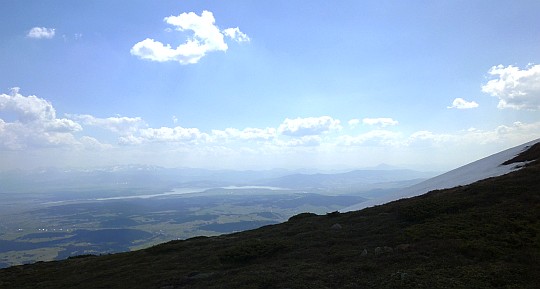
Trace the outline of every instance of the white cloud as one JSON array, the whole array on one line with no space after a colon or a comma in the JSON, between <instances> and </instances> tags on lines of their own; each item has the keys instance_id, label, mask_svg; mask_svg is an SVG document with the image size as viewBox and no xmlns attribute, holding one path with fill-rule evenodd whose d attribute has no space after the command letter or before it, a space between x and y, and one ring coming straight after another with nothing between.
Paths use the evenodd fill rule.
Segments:
<instances>
[{"instance_id":1,"label":"white cloud","mask_svg":"<svg viewBox=\"0 0 540 289\"><path fill-rule=\"evenodd\" d=\"M47 154L46 160L56 161L48 152L53 152L58 156L71 154L73 160L84 158L92 162L107 162L117 158L125 162L149 162L173 165L180 163L187 165L218 166L223 164L222 160L233 166L249 158L251 164L257 165L261 163L302 165L332 162L356 165L369 159L388 162L395 158L406 162L447 163L459 164L512 145L516 145L540 137L540 122L532 123L515 122L483 130L473 128L448 132L420 130L413 132L405 132L393 127L389 129L384 127L399 123L391 118L350 119L347 123L352 127L361 123L372 125L371 130L361 134L347 135L351 130L342 130L340 120L328 116L287 119L273 127L260 128L248 127L243 129L231 128L220 130L201 131L197 128L186 128L179 126L149 128L147 123L140 117L124 117L120 116L101 118L90 115L66 114L65 118L59 118L55 109L49 101L32 95L26 96L21 95L18 88L14 88L10 94L0 94L0 155L25 156L32 162L30 155ZM102 128L117 134L118 143L129 147L107 144L111 134L97 129L90 129L90 126Z\"/></svg>"},{"instance_id":2,"label":"white cloud","mask_svg":"<svg viewBox=\"0 0 540 289\"><path fill-rule=\"evenodd\" d=\"M0 115L4 114L9 115L14 119L7 120L1 119L0 141L0 145L5 148L12 149L23 149L29 147L44 147L51 146L72 145L78 143L71 134L83 130L80 125L72 120L63 118L57 118L55 110L51 103L36 96L24 96L19 93L19 88L13 88L10 94L0 94Z\"/></svg>"},{"instance_id":3,"label":"white cloud","mask_svg":"<svg viewBox=\"0 0 540 289\"><path fill-rule=\"evenodd\" d=\"M198 42L190 41L177 47L176 49L171 48L170 44L164 45L161 42L148 38L134 45L131 50L131 54L140 57L140 58L159 62L176 61L182 64L192 64L196 63L205 55L206 51L203 47L200 46Z\"/></svg>"},{"instance_id":4,"label":"white cloud","mask_svg":"<svg viewBox=\"0 0 540 289\"><path fill-rule=\"evenodd\" d=\"M68 114L67 116L78 121L85 125L101 127L110 131L123 135L130 134L136 132L139 128L143 128L148 125L139 117L118 117L98 118L91 115L72 115Z\"/></svg>"},{"instance_id":5,"label":"white cloud","mask_svg":"<svg viewBox=\"0 0 540 289\"><path fill-rule=\"evenodd\" d=\"M27 37L37 39L52 39L55 35L55 29L53 28L39 27L34 27L27 33Z\"/></svg>"},{"instance_id":6,"label":"white cloud","mask_svg":"<svg viewBox=\"0 0 540 289\"><path fill-rule=\"evenodd\" d=\"M425 130L421 130L423 131L418 131L411 134L407 140L404 140L404 144L409 145L426 145L424 144L433 145L439 145L448 144L452 142L458 143L461 137L457 134L454 135L450 134L438 134Z\"/></svg>"},{"instance_id":7,"label":"white cloud","mask_svg":"<svg viewBox=\"0 0 540 289\"><path fill-rule=\"evenodd\" d=\"M208 140L208 136L206 133L202 133L198 128L184 128L180 126L177 126L173 128L168 127L139 129L136 134L125 135L120 138L120 144L126 144L133 145L151 142L166 143L196 143L199 141L204 141Z\"/></svg>"},{"instance_id":8,"label":"white cloud","mask_svg":"<svg viewBox=\"0 0 540 289\"><path fill-rule=\"evenodd\" d=\"M467 101L462 98L455 98L451 106L446 107L450 109L452 108L461 109L467 109L476 108L479 106L478 103L477 103L473 101Z\"/></svg>"},{"instance_id":9,"label":"white cloud","mask_svg":"<svg viewBox=\"0 0 540 289\"><path fill-rule=\"evenodd\" d=\"M424 130L417 131L408 135L400 132L396 132L385 130L373 130L356 136L346 135L342 135L337 138L337 144L344 146L388 146L396 148L415 147L423 147L442 148L463 146L464 147L481 145L502 144L516 145L536 138L540 138L540 122L530 123L516 122L510 125L500 125L490 130L482 130L471 128L456 132L440 133Z\"/></svg>"},{"instance_id":10,"label":"white cloud","mask_svg":"<svg viewBox=\"0 0 540 289\"><path fill-rule=\"evenodd\" d=\"M128 135L124 136L121 136L118 141L119 144L122 145L139 145L143 143L144 141L145 140L141 137L137 137L133 135Z\"/></svg>"},{"instance_id":11,"label":"white cloud","mask_svg":"<svg viewBox=\"0 0 540 289\"><path fill-rule=\"evenodd\" d=\"M399 122L390 118L364 118L362 122L364 123L362 124L373 125L377 125L381 127L392 126L397 125Z\"/></svg>"},{"instance_id":12,"label":"white cloud","mask_svg":"<svg viewBox=\"0 0 540 289\"><path fill-rule=\"evenodd\" d=\"M246 128L241 130L234 128L228 128L224 130L212 130L212 136L219 139L226 140L233 140L237 139L246 140L269 140L275 138L277 134L277 130L274 128L267 128L263 129L257 128Z\"/></svg>"},{"instance_id":13,"label":"white cloud","mask_svg":"<svg viewBox=\"0 0 540 289\"><path fill-rule=\"evenodd\" d=\"M4 120L0 119L0 148L6 148L12 150L19 150L27 146L22 142L21 138L25 138L26 133L23 133L24 127L19 123L6 123Z\"/></svg>"},{"instance_id":14,"label":"white cloud","mask_svg":"<svg viewBox=\"0 0 540 289\"><path fill-rule=\"evenodd\" d=\"M189 141L196 140L201 138L205 135L196 128L185 128L178 126L173 128L166 127L156 128L149 128L140 130L139 132L142 138L151 141L166 141L166 142L170 141L174 142L181 141Z\"/></svg>"},{"instance_id":15,"label":"white cloud","mask_svg":"<svg viewBox=\"0 0 540 289\"><path fill-rule=\"evenodd\" d=\"M402 142L403 138L401 133L384 130L374 130L366 133L355 136L351 136L347 135L341 136L338 140L341 145L350 146L375 146L379 145L398 146Z\"/></svg>"},{"instance_id":16,"label":"white cloud","mask_svg":"<svg viewBox=\"0 0 540 289\"><path fill-rule=\"evenodd\" d=\"M39 127L45 131L58 132L74 132L82 130L82 127L77 123L68 119L58 119L56 116L56 112L51 103L34 95L28 96L24 96L19 93L19 88L13 88L10 95L4 94L0 94L0 112L8 112L14 114L17 122L30 126Z\"/></svg>"},{"instance_id":17,"label":"white cloud","mask_svg":"<svg viewBox=\"0 0 540 289\"><path fill-rule=\"evenodd\" d=\"M301 118L291 119L287 118L278 128L278 132L284 135L298 137L310 135L319 135L334 130L339 130L343 127L340 126L340 121L329 116L322 116L320 117L315 117Z\"/></svg>"},{"instance_id":18,"label":"white cloud","mask_svg":"<svg viewBox=\"0 0 540 289\"><path fill-rule=\"evenodd\" d=\"M521 70L519 67L498 65L491 68L488 73L498 78L490 80L482 87L482 91L491 95L499 98L498 109L508 108L519 109L540 110L540 65L533 65Z\"/></svg>"},{"instance_id":19,"label":"white cloud","mask_svg":"<svg viewBox=\"0 0 540 289\"><path fill-rule=\"evenodd\" d=\"M100 142L96 139L92 137L86 136L84 136L79 139L79 141L84 148L84 149L88 150L99 151L112 148L112 145L108 144L104 144Z\"/></svg>"},{"instance_id":20,"label":"white cloud","mask_svg":"<svg viewBox=\"0 0 540 289\"><path fill-rule=\"evenodd\" d=\"M540 122L530 123L515 122L510 125L500 125L491 130L481 130L472 128L454 133L435 133L428 131L419 131L411 134L406 142L407 145L414 146L419 144L440 146L444 147L448 146L461 145L469 146L480 145L494 144L498 143L502 144L517 145L531 140L536 138L540 138Z\"/></svg>"},{"instance_id":21,"label":"white cloud","mask_svg":"<svg viewBox=\"0 0 540 289\"><path fill-rule=\"evenodd\" d=\"M20 89L17 87L13 87L10 95L4 94L0 94L0 111L10 111L16 114L18 120L25 123L38 120L50 119L54 119L56 115L55 111L50 102L35 96L23 96L19 93Z\"/></svg>"},{"instance_id":22,"label":"white cloud","mask_svg":"<svg viewBox=\"0 0 540 289\"><path fill-rule=\"evenodd\" d=\"M249 37L237 28L230 28L226 29L222 32L215 24L215 19L212 12L207 11L203 11L200 16L192 12L187 13L183 13L177 16L164 17L164 21L168 24L174 26L176 31L193 31L193 37L189 37L186 42L173 49L170 44L165 44L150 38L144 40L135 44L130 51L132 55L138 56L143 59L160 62L175 61L181 64L195 64L209 52L216 51L226 51L228 47L224 40L225 35L239 42L249 41Z\"/></svg>"},{"instance_id":23,"label":"white cloud","mask_svg":"<svg viewBox=\"0 0 540 289\"><path fill-rule=\"evenodd\" d=\"M250 40L250 38L245 33L241 32L239 28L237 27L235 28L228 28L223 30L223 34L240 43L245 42L249 42Z\"/></svg>"},{"instance_id":24,"label":"white cloud","mask_svg":"<svg viewBox=\"0 0 540 289\"><path fill-rule=\"evenodd\" d=\"M227 50L227 44L224 42L223 35L215 24L215 19L212 12L207 11L203 11L200 17L193 12L187 13L183 13L177 16L171 16L164 18L165 22L176 27L176 30L181 31L191 30L194 34L193 40L197 41L201 41L205 48L211 51L215 50L219 51L223 51Z\"/></svg>"},{"instance_id":25,"label":"white cloud","mask_svg":"<svg viewBox=\"0 0 540 289\"><path fill-rule=\"evenodd\" d=\"M352 128L353 128L359 125L360 121L359 119L352 119L348 121L349 126Z\"/></svg>"},{"instance_id":26,"label":"white cloud","mask_svg":"<svg viewBox=\"0 0 540 289\"><path fill-rule=\"evenodd\" d=\"M277 147L278 146L289 147L312 147L321 145L321 144L323 140L319 135L308 135L297 138L294 138L287 141L280 141L276 142Z\"/></svg>"},{"instance_id":27,"label":"white cloud","mask_svg":"<svg viewBox=\"0 0 540 289\"><path fill-rule=\"evenodd\" d=\"M44 124L44 127L47 131L52 132L68 133L73 132L81 131L82 127L77 123L69 119L61 118L63 119L55 119L51 121Z\"/></svg>"}]
</instances>

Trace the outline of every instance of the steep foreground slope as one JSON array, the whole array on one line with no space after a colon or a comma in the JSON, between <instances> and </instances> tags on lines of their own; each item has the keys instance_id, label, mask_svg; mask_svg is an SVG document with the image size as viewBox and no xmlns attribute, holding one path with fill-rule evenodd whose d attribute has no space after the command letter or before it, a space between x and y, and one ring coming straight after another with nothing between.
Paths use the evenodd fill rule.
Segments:
<instances>
[{"instance_id":1,"label":"steep foreground slope","mask_svg":"<svg viewBox=\"0 0 540 289\"><path fill-rule=\"evenodd\" d=\"M293 288L537 288L540 283L540 186L539 144L523 154L530 161L523 169L501 176L487 179L465 186L435 191L416 197L348 213L332 213L322 216L302 214L293 217L287 222L250 231L216 237L203 237L171 242L135 252L101 256L82 256L67 260L12 267L0 270L0 288Z\"/></svg>"}]
</instances>

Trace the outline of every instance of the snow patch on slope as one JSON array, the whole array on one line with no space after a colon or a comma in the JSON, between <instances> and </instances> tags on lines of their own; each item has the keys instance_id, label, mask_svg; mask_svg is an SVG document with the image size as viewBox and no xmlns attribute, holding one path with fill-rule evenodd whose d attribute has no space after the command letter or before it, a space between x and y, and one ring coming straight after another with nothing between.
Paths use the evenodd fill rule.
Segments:
<instances>
[{"instance_id":1,"label":"snow patch on slope","mask_svg":"<svg viewBox=\"0 0 540 289\"><path fill-rule=\"evenodd\" d=\"M505 162L513 158L536 143L540 142L540 138L533 141L520 145L476 161L425 181L407 188L402 189L395 194L387 195L384 197L373 199L342 209L341 212L345 212L359 210L365 208L383 204L400 199L421 195L433 190L452 188L458 186L466 185L488 178L503 175L521 168L526 163L514 163L506 165L501 165Z\"/></svg>"}]
</instances>

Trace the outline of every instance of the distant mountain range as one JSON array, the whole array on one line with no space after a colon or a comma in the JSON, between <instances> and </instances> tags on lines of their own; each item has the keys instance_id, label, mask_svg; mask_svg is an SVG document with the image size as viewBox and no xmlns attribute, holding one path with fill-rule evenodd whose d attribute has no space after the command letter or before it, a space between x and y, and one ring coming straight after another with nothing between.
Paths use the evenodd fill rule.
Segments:
<instances>
[{"instance_id":1,"label":"distant mountain range","mask_svg":"<svg viewBox=\"0 0 540 289\"><path fill-rule=\"evenodd\" d=\"M169 189L181 187L199 187L206 188L210 187L241 186L271 186L292 189L323 189L327 190L342 189L368 190L378 188L391 188L402 187L422 180L435 175L435 173L401 169L391 169L387 166L383 169L358 170L342 173L308 173L281 169L254 171L217 170L186 168L166 168L154 166L147 166L131 165L129 166L116 166L88 169L64 169L50 168L27 171L18 170L0 172L0 193L7 192L61 190L71 189L82 190L88 188L158 188Z\"/></svg>"},{"instance_id":2,"label":"distant mountain range","mask_svg":"<svg viewBox=\"0 0 540 289\"><path fill-rule=\"evenodd\" d=\"M433 176L434 172L421 172L412 170L400 169L393 169L389 170L357 170L344 173L332 174L293 174L258 182L258 184L270 186L282 187L298 189L299 188L336 188L359 187L363 185L406 181L411 180L425 179Z\"/></svg>"}]
</instances>

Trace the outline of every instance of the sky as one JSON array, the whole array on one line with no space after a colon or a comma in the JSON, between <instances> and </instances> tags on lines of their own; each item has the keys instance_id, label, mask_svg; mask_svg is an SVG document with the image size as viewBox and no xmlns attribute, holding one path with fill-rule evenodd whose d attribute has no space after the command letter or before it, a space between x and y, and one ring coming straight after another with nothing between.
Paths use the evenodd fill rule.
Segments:
<instances>
[{"instance_id":1,"label":"sky","mask_svg":"<svg viewBox=\"0 0 540 289\"><path fill-rule=\"evenodd\" d=\"M351 169L375 166L382 163L403 167L427 170L448 170L540 137L540 1L470 1L249 1L131 0L117 1L3 0L0 27L0 170L29 169L44 167L93 167L132 164L220 169L312 168L325 169Z\"/></svg>"}]
</instances>

